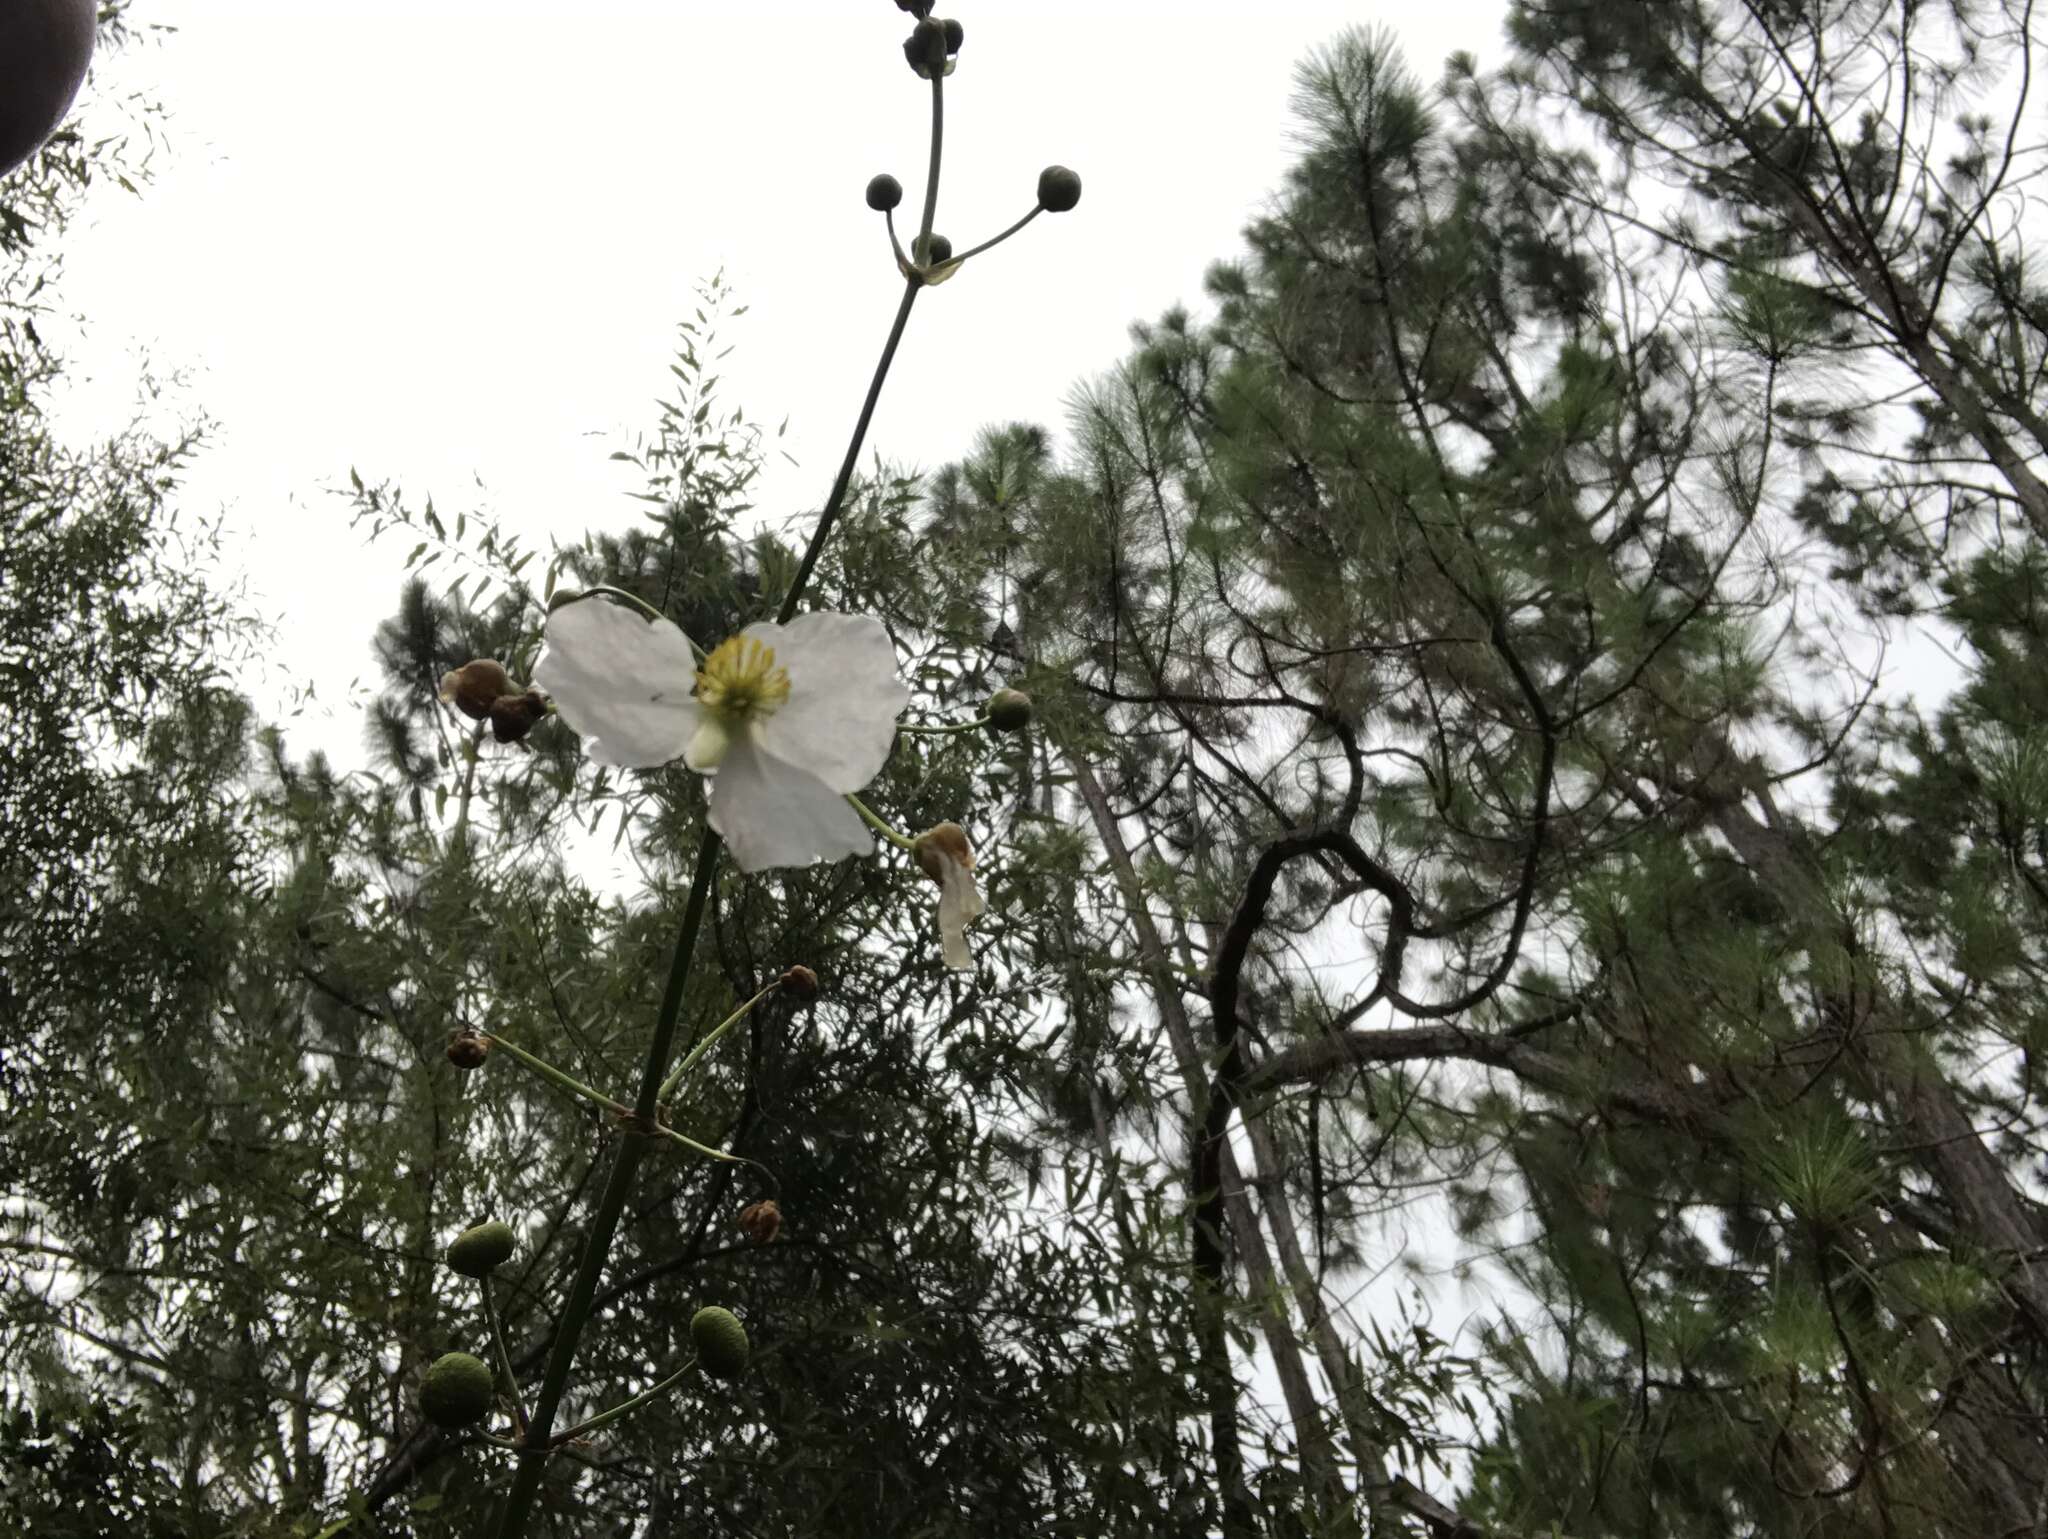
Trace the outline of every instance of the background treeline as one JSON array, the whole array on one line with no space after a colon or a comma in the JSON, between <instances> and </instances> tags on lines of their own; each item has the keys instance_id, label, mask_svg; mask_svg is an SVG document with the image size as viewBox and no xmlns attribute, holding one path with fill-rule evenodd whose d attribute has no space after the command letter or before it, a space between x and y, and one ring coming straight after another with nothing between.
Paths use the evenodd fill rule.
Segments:
<instances>
[{"instance_id":1,"label":"background treeline","mask_svg":"<svg viewBox=\"0 0 2048 1539\"><path fill-rule=\"evenodd\" d=\"M2048 1535L2048 1166L2039 1129L2048 931L2048 293L2030 255L2044 137L2022 0L1511 3L1506 67L1420 83L1381 34L1345 34L1301 66L1299 161L1202 307L1136 326L1130 354L1078 393L1066 433L1002 425L929 477L873 481L831 552L818 603L886 618L926 721L967 719L1000 683L1029 690L1039 718L1023 737L905 737L870 798L904 828L965 822L991 899L971 980L943 970L923 878L899 856L723 882L687 1016L701 1030L794 960L827 980L819 1000L760 1011L676 1123L772 1168L788 1226L757 1248L731 1222L768 1185L749 1167L675 1162L642 1188L577 1375L588 1409L638 1389L681 1355L697 1304L732 1306L755 1333L757 1366L729 1395L688 1391L559 1461L546 1509L560 1535ZM653 1010L703 807L696 778L597 771L556 723L501 748L435 702L441 672L476 655L529 667L545 589L609 581L713 639L772 609L792 562L749 501L762 442L707 378L721 292L682 332L678 392L640 447L641 514L545 551L365 483L355 512L418 565L381 633L366 769L300 755L223 686L223 663L256 636L173 523L185 442L54 443L38 408L54 368L31 323L63 212L120 147L63 145L6 187L0 414L0 1167L7 1181L0 1524L40 1535L314 1534L357 1502L392 1536L479 1533L500 1459L421 1431L411 1396L427 1360L481 1343L474 1301L436 1262L454 1231L490 1213L524 1229L505 1302L517 1357L537 1364L613 1130L502 1058L464 1076L443 1051L464 1026L501 1034L597 1084L628 1077ZM1483 1285L1370 1283L1411 1231ZM624 896L592 877L618 850L643 879Z\"/></svg>"}]
</instances>

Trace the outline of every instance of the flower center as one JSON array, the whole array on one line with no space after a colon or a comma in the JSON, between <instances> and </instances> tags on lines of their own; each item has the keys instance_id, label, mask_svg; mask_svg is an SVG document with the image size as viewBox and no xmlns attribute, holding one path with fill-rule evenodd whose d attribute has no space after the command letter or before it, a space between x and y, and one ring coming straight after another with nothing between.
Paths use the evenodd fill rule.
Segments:
<instances>
[{"instance_id":1,"label":"flower center","mask_svg":"<svg viewBox=\"0 0 2048 1539\"><path fill-rule=\"evenodd\" d=\"M753 637L735 636L721 643L705 659L698 672L696 696L701 705L735 723L770 715L786 701L791 690L787 671L775 664L774 650Z\"/></svg>"}]
</instances>

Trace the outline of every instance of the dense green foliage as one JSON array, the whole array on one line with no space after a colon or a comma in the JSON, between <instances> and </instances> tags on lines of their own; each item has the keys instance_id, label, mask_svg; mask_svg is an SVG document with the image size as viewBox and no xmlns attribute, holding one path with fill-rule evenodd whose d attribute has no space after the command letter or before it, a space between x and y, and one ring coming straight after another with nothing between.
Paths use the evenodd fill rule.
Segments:
<instances>
[{"instance_id":1,"label":"dense green foliage","mask_svg":"<svg viewBox=\"0 0 2048 1539\"><path fill-rule=\"evenodd\" d=\"M1383 35L1346 34L1302 65L1302 156L1238 259L1212 269L1206 315L1169 311L1077 399L1068 436L1004 425L929 479L871 482L821 565L814 602L887 620L922 724L968 720L1004 684L1035 698L1027 732L904 737L868 799L901 829L964 824L990 901L971 976L941 966L927 882L905 854L719 881L683 1018L699 1034L795 961L825 981L815 1002L776 996L721 1045L669 1120L754 1165L650 1156L575 1372L575 1418L639 1392L685 1359L700 1306L731 1308L753 1351L731 1387L696 1380L554 1460L542 1507L557 1534L1215 1534L2018 1535L2048 1532L2048 1226L2036 1123L2048 864L2042 565L2048 303L2030 269L2028 10L2014 2L1511 5L1509 66L1419 85ZM523 680L556 586L613 584L713 640L774 609L796 562L751 506L762 437L713 393L717 285L679 340L676 395L638 449L643 517L532 553L490 524L358 483L357 518L414 546L398 609L381 629L367 768L345 773L256 724L213 676L236 619L165 543L182 446L131 438L80 461L41 432L33 340L10 330L5 672L7 875L5 925L6 1392L0 1518L39 1533L314 1534L343 1516L394 1536L478 1533L508 1461L420 1425L418 1383L445 1351L490 1352L475 1287L440 1264L449 1239L494 1216L520 1236L495 1285L519 1375L536 1374L620 1126L495 1053L465 1074L445 1054L457 1032L487 1033L615 1090L638 1064L704 827L701 780L595 767L557 720L506 746L435 698L445 670L493 656ZM1444 1282L1399 1275L1404 1237L1427 1232L1493 1300L1452 1342ZM1885 678L1883 651L1934 652L1955 672ZM783 1232L759 1245L734 1219L772 1192Z\"/></svg>"}]
</instances>

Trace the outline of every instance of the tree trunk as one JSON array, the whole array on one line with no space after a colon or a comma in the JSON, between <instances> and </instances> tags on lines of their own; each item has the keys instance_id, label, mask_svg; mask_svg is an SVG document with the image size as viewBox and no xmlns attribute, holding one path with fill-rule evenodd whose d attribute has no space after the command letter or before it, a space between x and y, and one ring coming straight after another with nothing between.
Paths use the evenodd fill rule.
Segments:
<instances>
[{"instance_id":1,"label":"tree trunk","mask_svg":"<svg viewBox=\"0 0 2048 1539\"><path fill-rule=\"evenodd\" d=\"M1342 1477L1320 1403L1281 1300L1282 1292L1233 1150L1226 1144L1222 1152L1223 1196L1228 1226L1244 1261L1251 1292L1266 1303L1259 1318L1289 1408L1306 1483L1316 1494L1327 1517L1345 1516L1347 1528L1355 1523L1352 1498ZM1192 1124L1198 1127L1207 1093L1207 1061L1188 1018L1171 958L1147 908L1127 846L1092 766L1062 745L1062 751L1106 852L1135 933L1160 1016L1189 1094ZM1229 1373L1218 1297L1201 1306L1215 1314L1213 1326L1205 1324L1206 1353L1220 1346L1226 1356L1210 1392L1231 1395L1229 1439L1235 1443L1235 1378ZM1219 1476L1231 1455L1218 1448ZM1225 1505L1232 1496L1226 1476Z\"/></svg>"}]
</instances>

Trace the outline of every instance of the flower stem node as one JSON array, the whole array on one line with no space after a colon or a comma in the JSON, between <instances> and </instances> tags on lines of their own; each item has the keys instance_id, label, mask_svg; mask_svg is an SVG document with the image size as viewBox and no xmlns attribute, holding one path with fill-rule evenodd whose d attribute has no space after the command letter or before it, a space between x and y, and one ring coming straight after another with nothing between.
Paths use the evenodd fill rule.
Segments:
<instances>
[{"instance_id":1,"label":"flower stem node","mask_svg":"<svg viewBox=\"0 0 2048 1539\"><path fill-rule=\"evenodd\" d=\"M488 718L496 701L515 692L505 667L493 660L479 658L445 674L440 682L439 697L442 702L452 705L468 719L480 721Z\"/></svg>"},{"instance_id":2,"label":"flower stem node","mask_svg":"<svg viewBox=\"0 0 2048 1539\"><path fill-rule=\"evenodd\" d=\"M701 1365L707 1373L716 1378L727 1380L737 1379L744 1371L750 1354L750 1344L745 1328L733 1313L720 1307L708 1306L696 1312L691 1321L690 1334Z\"/></svg>"},{"instance_id":3,"label":"flower stem node","mask_svg":"<svg viewBox=\"0 0 2048 1539\"><path fill-rule=\"evenodd\" d=\"M742 1209L737 1218L737 1228L755 1245L765 1246L773 1242L778 1235L782 1222L782 1215L778 1203L772 1199L764 1199Z\"/></svg>"},{"instance_id":4,"label":"flower stem node","mask_svg":"<svg viewBox=\"0 0 2048 1539\"><path fill-rule=\"evenodd\" d=\"M516 1236L509 1224L494 1220L476 1225L462 1232L448 1247L445 1260L452 1270L466 1277L481 1279L511 1258L516 1248Z\"/></svg>"},{"instance_id":5,"label":"flower stem node","mask_svg":"<svg viewBox=\"0 0 2048 1539\"><path fill-rule=\"evenodd\" d=\"M480 1032L466 1029L457 1033L451 1040L447 1050L447 1058L457 1069L467 1072L482 1067L491 1050L491 1038Z\"/></svg>"},{"instance_id":6,"label":"flower stem node","mask_svg":"<svg viewBox=\"0 0 2048 1539\"><path fill-rule=\"evenodd\" d=\"M987 702L986 713L992 730L1005 733L1022 732L1030 723L1033 716L1033 704L1028 694L1012 688L1005 688L994 693Z\"/></svg>"},{"instance_id":7,"label":"flower stem node","mask_svg":"<svg viewBox=\"0 0 2048 1539\"><path fill-rule=\"evenodd\" d=\"M903 44L905 58L919 78L928 79L952 72L948 57L947 30L944 23L928 17L920 22Z\"/></svg>"},{"instance_id":8,"label":"flower stem node","mask_svg":"<svg viewBox=\"0 0 2048 1539\"><path fill-rule=\"evenodd\" d=\"M1046 167L1041 173L1038 184L1038 199L1040 206L1050 213L1061 213L1073 210L1080 201L1082 186L1079 174L1064 166L1055 164Z\"/></svg>"},{"instance_id":9,"label":"flower stem node","mask_svg":"<svg viewBox=\"0 0 2048 1539\"><path fill-rule=\"evenodd\" d=\"M900 205L903 197L903 187L898 179L886 172L872 178L867 185L865 193L866 204L871 210L884 212L891 211Z\"/></svg>"},{"instance_id":10,"label":"flower stem node","mask_svg":"<svg viewBox=\"0 0 2048 1539\"><path fill-rule=\"evenodd\" d=\"M459 1352L442 1355L427 1371L419 1393L419 1404L427 1419L442 1429L453 1430L472 1425L487 1416L495 1397L493 1370L478 1357Z\"/></svg>"},{"instance_id":11,"label":"flower stem node","mask_svg":"<svg viewBox=\"0 0 2048 1539\"><path fill-rule=\"evenodd\" d=\"M973 874L974 856L961 826L947 821L918 836L912 847L921 868L940 888L938 916L947 967L960 971L972 971L974 964L965 939L965 926L985 911Z\"/></svg>"},{"instance_id":12,"label":"flower stem node","mask_svg":"<svg viewBox=\"0 0 2048 1539\"><path fill-rule=\"evenodd\" d=\"M942 234L933 233L927 242L922 236L914 240L912 248L913 258L920 267L932 267L950 260L953 249L950 239Z\"/></svg>"},{"instance_id":13,"label":"flower stem node","mask_svg":"<svg viewBox=\"0 0 2048 1539\"><path fill-rule=\"evenodd\" d=\"M820 992L820 981L815 971L807 966L796 964L787 969L780 981L783 992L793 999L802 1002L814 1000Z\"/></svg>"},{"instance_id":14,"label":"flower stem node","mask_svg":"<svg viewBox=\"0 0 2048 1539\"><path fill-rule=\"evenodd\" d=\"M500 696L491 706L488 713L494 738L501 743L522 741L548 713L547 699L539 690L530 688L523 693Z\"/></svg>"}]
</instances>

